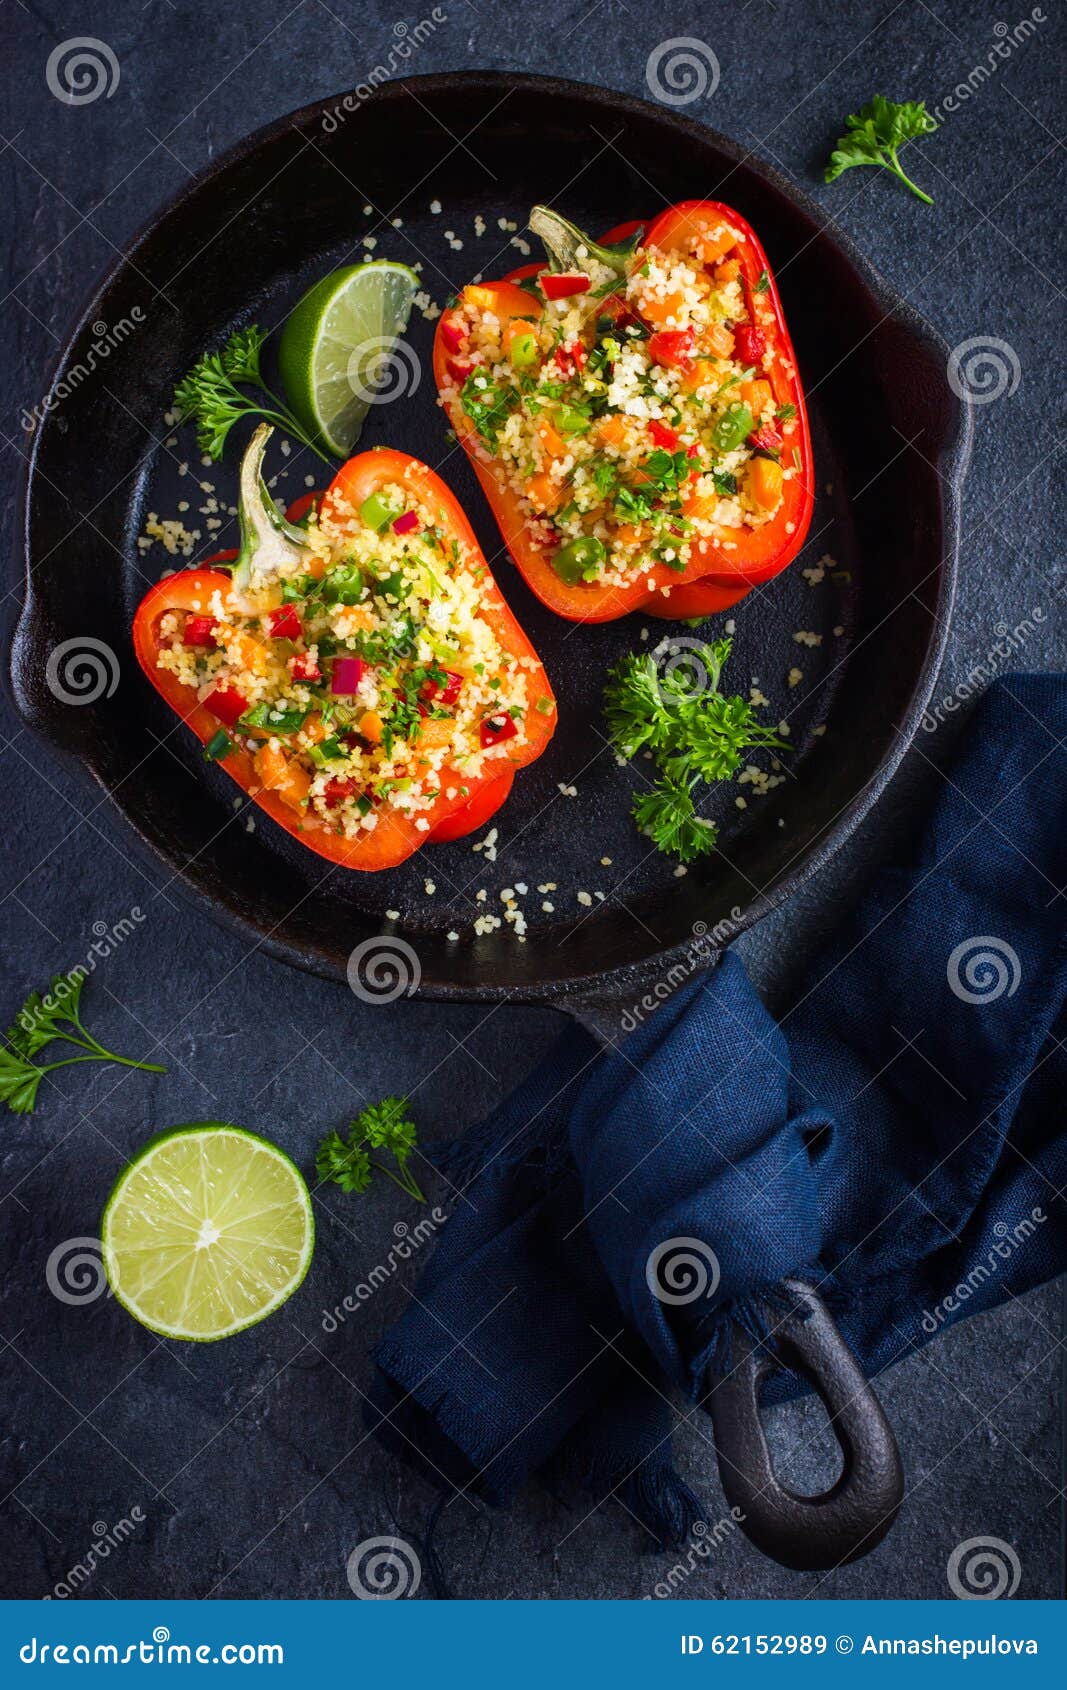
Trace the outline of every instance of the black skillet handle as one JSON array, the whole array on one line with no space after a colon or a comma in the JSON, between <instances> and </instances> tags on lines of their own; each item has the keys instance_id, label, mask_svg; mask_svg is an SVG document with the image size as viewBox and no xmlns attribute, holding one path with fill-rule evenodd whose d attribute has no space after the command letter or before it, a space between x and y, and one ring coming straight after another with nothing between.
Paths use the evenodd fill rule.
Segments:
<instances>
[{"instance_id":1,"label":"black skillet handle","mask_svg":"<svg viewBox=\"0 0 1067 1690\"><path fill-rule=\"evenodd\" d=\"M732 1368L723 1378L708 1381L709 1392L702 1402L711 1414L724 1493L746 1535L767 1555L787 1567L805 1571L830 1569L866 1555L887 1535L903 1498L903 1472L895 1437L876 1395L826 1307L812 1288L799 1281L786 1281L785 1288L795 1302L787 1316L775 1318L776 1351L792 1369L806 1377L822 1399L843 1456L843 1470L832 1488L819 1495L804 1496L783 1485L774 1472L759 1412L760 1390L777 1363L739 1327L734 1327Z\"/></svg>"}]
</instances>

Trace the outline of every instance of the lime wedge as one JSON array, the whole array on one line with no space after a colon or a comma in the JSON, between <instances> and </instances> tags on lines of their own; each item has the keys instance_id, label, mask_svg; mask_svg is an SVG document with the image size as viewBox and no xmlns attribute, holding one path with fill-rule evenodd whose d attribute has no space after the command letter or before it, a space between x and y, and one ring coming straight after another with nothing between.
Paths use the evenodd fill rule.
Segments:
<instances>
[{"instance_id":1,"label":"lime wedge","mask_svg":"<svg viewBox=\"0 0 1067 1690\"><path fill-rule=\"evenodd\" d=\"M336 456L347 456L357 441L369 407L378 398L397 398L414 391L419 381L419 364L410 348L395 345L406 326L420 279L407 265L384 260L341 268L324 277L301 298L283 326L278 349L279 368L286 395L298 420Z\"/></svg>"},{"instance_id":2,"label":"lime wedge","mask_svg":"<svg viewBox=\"0 0 1067 1690\"><path fill-rule=\"evenodd\" d=\"M109 1283L118 1301L144 1326L169 1338L213 1342L256 1323L280 1306L301 1283L311 1259L315 1234L309 1192L297 1167L278 1147L243 1129L228 1124L209 1122L175 1128L155 1138L121 1173L106 1206L102 1223L102 1250Z\"/></svg>"}]
</instances>

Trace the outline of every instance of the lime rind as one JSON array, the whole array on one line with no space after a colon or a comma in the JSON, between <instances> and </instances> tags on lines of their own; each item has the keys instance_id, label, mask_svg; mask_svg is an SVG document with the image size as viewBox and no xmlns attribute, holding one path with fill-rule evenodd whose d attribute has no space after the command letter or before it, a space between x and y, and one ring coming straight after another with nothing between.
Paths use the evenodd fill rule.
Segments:
<instances>
[{"instance_id":1,"label":"lime rind","mask_svg":"<svg viewBox=\"0 0 1067 1690\"><path fill-rule=\"evenodd\" d=\"M355 445L373 398L371 368L405 331L419 281L416 271L389 259L342 268L323 278L301 298L285 323L279 342L279 367L286 396L299 421L336 456L347 456Z\"/></svg>"},{"instance_id":2,"label":"lime rind","mask_svg":"<svg viewBox=\"0 0 1067 1690\"><path fill-rule=\"evenodd\" d=\"M102 1255L114 1297L134 1319L159 1335L184 1341L212 1342L250 1328L276 1310L299 1288L310 1264L314 1246L314 1220L307 1186L293 1160L272 1142L232 1123L202 1122L166 1130L154 1136L121 1172L105 1207L101 1225ZM183 1312L197 1277L197 1242L209 1214L226 1225L225 1235L209 1241L215 1254L201 1265L202 1294L196 1304L208 1314L195 1325L186 1320L160 1318L157 1294L169 1278L178 1284L184 1269ZM194 1191L188 1176L190 1158L185 1158L185 1183L176 1183L174 1163L181 1167L186 1142L196 1139L199 1190ZM248 1148L244 1155L231 1152L213 1166L205 1157L205 1146L220 1148L227 1139ZM230 1175L232 1183L222 1193L210 1190L211 1171ZM264 1204L254 1193L261 1185L276 1187ZM252 1210L241 1209L250 1197L246 1182L253 1168ZM271 1285L260 1270L263 1262L271 1263ZM279 1216L278 1227L263 1223L272 1212ZM139 1230L145 1232L144 1242L133 1242ZM159 1272L149 1278L153 1258ZM137 1204L121 1225L125 1209Z\"/></svg>"}]
</instances>

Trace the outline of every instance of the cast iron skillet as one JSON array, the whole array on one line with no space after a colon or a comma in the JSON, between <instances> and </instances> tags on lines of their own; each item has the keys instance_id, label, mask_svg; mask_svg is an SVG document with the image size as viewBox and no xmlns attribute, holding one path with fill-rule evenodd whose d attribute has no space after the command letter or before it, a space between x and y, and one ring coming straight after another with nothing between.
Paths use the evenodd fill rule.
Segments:
<instances>
[{"instance_id":1,"label":"cast iron skillet","mask_svg":"<svg viewBox=\"0 0 1067 1690\"><path fill-rule=\"evenodd\" d=\"M916 731L941 659L953 588L970 419L945 382L946 346L884 285L855 248L779 174L678 112L563 81L475 72L386 84L370 98L317 102L257 133L201 173L151 223L100 286L65 349L57 375L67 377L35 438L25 499L27 593L11 656L15 699L26 722L89 771L148 848L204 908L284 961L342 979L355 946L371 941L383 996L413 986L428 998L553 1003L617 1038L629 1005L673 985L706 959L817 871L875 803ZM637 776L617 766L601 735L596 706L607 664L641 640L641 617L586 629L559 621L535 602L510 564L463 455L448 443L428 372L432 324L415 316L403 355L421 383L402 403L376 406L361 444L397 443L439 468L465 503L501 585L546 662L560 700L561 726L547 755L521 775L498 818L498 859L471 853L471 841L433 849L387 875L350 875L300 848L253 808L254 833L233 813L234 786L203 758L134 665L128 631L140 595L174 560L136 547L148 511L171 516L189 498L188 524L206 530L198 557L232 541L232 522L207 535L199 476L233 497L233 464L206 472L185 436L173 445L162 421L176 380L205 347L251 319L273 328L314 277L357 254L366 232L382 254L421 262L427 290L438 303L477 273L500 276L527 256L517 245L531 203L547 201L593 232L691 196L725 199L757 228L775 266L811 406L820 497L804 557L739 607L731 674L742 691L754 682L789 723L792 746L782 784L739 810L725 788L711 812L722 825L721 852L682 879L637 837L627 814ZM761 1547L791 1565L832 1565L872 1547L888 1527L901 1489L893 1436L830 1322L822 1315L790 1349L830 1406L845 1453L845 1472L827 1498L793 1498L770 1472L758 1419L759 1358L748 1354L712 1401L724 1483ZM506 930L475 940L472 920L521 884L529 930L523 944ZM294 498L319 463L293 454L277 490ZM828 552L833 560L816 586L802 574ZM649 620L650 640L691 630Z\"/></svg>"}]
</instances>

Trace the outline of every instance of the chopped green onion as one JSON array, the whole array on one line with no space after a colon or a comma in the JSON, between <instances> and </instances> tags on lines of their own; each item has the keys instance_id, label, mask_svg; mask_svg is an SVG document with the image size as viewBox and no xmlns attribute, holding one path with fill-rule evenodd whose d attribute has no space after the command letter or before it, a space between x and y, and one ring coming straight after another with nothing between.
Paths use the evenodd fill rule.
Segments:
<instances>
[{"instance_id":1,"label":"chopped green onion","mask_svg":"<svg viewBox=\"0 0 1067 1690\"><path fill-rule=\"evenodd\" d=\"M401 514L400 509L385 499L378 493L371 493L360 506L360 516L365 523L376 531L380 531Z\"/></svg>"},{"instance_id":2,"label":"chopped green onion","mask_svg":"<svg viewBox=\"0 0 1067 1690\"><path fill-rule=\"evenodd\" d=\"M204 746L203 751L203 758L208 761L217 761L226 757L233 749L234 742L224 729L218 728Z\"/></svg>"}]
</instances>

